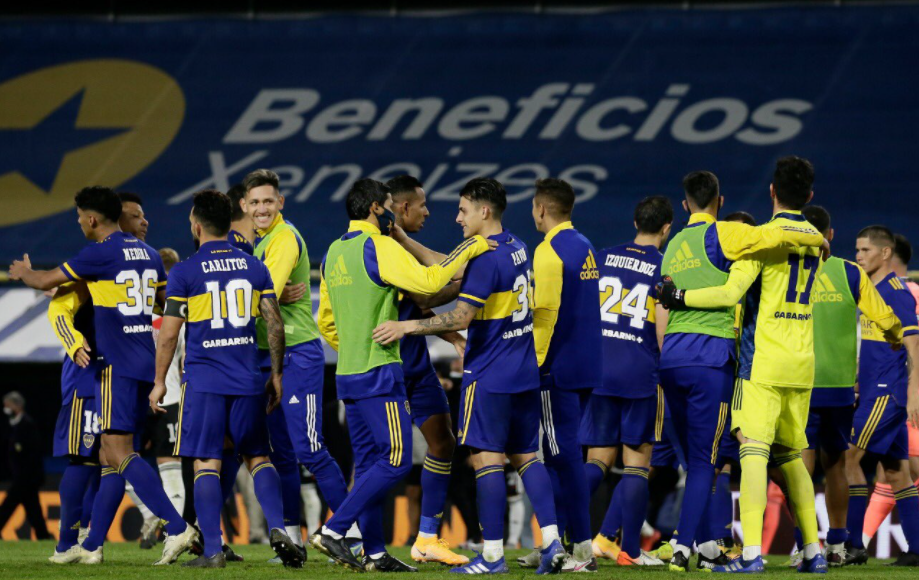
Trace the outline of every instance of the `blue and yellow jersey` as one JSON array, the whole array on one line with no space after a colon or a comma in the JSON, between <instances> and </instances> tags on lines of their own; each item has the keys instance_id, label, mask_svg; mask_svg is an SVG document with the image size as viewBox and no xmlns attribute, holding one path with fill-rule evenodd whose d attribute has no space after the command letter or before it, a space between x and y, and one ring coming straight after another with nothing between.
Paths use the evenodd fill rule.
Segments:
<instances>
[{"instance_id":1,"label":"blue and yellow jersey","mask_svg":"<svg viewBox=\"0 0 919 580\"><path fill-rule=\"evenodd\" d=\"M859 361L859 395L862 400L873 400L880 396L891 395L899 406L905 407L907 402L907 387L908 377L906 348L894 351L886 341L879 326L863 315L861 319L862 340ZM903 281L891 272L877 284L877 291L901 322L903 337L919 334L919 324L916 313L916 300Z\"/></svg>"},{"instance_id":2,"label":"blue and yellow jersey","mask_svg":"<svg viewBox=\"0 0 919 580\"><path fill-rule=\"evenodd\" d=\"M660 354L656 331L657 284L663 256L657 247L627 243L602 250L599 255L599 281L602 340L603 378L602 387L594 391L604 395L631 398L645 398L655 394L659 383L658 372Z\"/></svg>"},{"instance_id":3,"label":"blue and yellow jersey","mask_svg":"<svg viewBox=\"0 0 919 580\"><path fill-rule=\"evenodd\" d=\"M94 357L96 349L93 322L93 307L90 298L72 281L60 286L49 304L48 317L54 332L64 347L67 354L64 360L61 381L62 404L67 405L75 395L82 397L94 397L95 360L87 368L81 368L72 361L73 357L78 349L88 346L90 358Z\"/></svg>"},{"instance_id":4,"label":"blue and yellow jersey","mask_svg":"<svg viewBox=\"0 0 919 580\"><path fill-rule=\"evenodd\" d=\"M532 288L529 257L527 247L511 233L504 231L489 238L498 242L497 249L479 256L470 261L465 272L458 299L480 308L468 328L467 344L464 359L464 386L476 382L477 388L494 393L518 393L540 388L540 382L533 337Z\"/></svg>"},{"instance_id":5,"label":"blue and yellow jersey","mask_svg":"<svg viewBox=\"0 0 919 580\"><path fill-rule=\"evenodd\" d=\"M230 230L227 237L228 242L233 246L250 255L254 254L254 247L250 241L241 233L235 230Z\"/></svg>"},{"instance_id":6,"label":"blue and yellow jersey","mask_svg":"<svg viewBox=\"0 0 919 580\"><path fill-rule=\"evenodd\" d=\"M86 280L94 308L94 322L98 347L96 358L102 366L112 366L115 375L151 382L154 378L154 359L155 347L152 335L152 317L156 294L166 283L166 276L162 261L157 251L129 234L117 230L100 242L87 245L73 258L62 264L61 269L70 280Z\"/></svg>"},{"instance_id":7,"label":"blue and yellow jersey","mask_svg":"<svg viewBox=\"0 0 919 580\"><path fill-rule=\"evenodd\" d=\"M406 380L423 378L432 375L436 375L428 350L426 337L418 335L405 335L400 342L400 354L404 376ZM421 308L408 296L403 296L399 303L399 321L414 320L420 320L425 318Z\"/></svg>"},{"instance_id":8,"label":"blue and yellow jersey","mask_svg":"<svg viewBox=\"0 0 919 580\"><path fill-rule=\"evenodd\" d=\"M536 249L533 260L534 276L534 299L533 312L536 355L543 376L550 375L554 386L569 390L592 389L600 387L602 372L600 325L600 314L597 309L597 283L599 276L595 251L590 241L574 228L570 222L565 222L550 230Z\"/></svg>"},{"instance_id":9,"label":"blue and yellow jersey","mask_svg":"<svg viewBox=\"0 0 919 580\"><path fill-rule=\"evenodd\" d=\"M166 290L167 302L178 302L186 305L186 340L185 375L188 383L195 391L229 395L256 395L264 391L259 372L255 321L259 314L259 303L262 296L274 294L274 286L267 268L260 260L243 252L228 242L223 240L204 243L195 254L173 267Z\"/></svg>"}]
</instances>

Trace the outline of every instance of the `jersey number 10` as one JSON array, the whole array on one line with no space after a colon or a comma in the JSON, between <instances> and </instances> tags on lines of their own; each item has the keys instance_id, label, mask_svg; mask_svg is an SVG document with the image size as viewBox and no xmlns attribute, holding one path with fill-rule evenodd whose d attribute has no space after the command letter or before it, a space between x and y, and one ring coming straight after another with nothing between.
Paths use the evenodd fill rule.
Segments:
<instances>
[{"instance_id":1,"label":"jersey number 10","mask_svg":"<svg viewBox=\"0 0 919 580\"><path fill-rule=\"evenodd\" d=\"M223 329L227 320L234 327L239 328L247 326L252 318L252 307L253 289L251 283L244 279L235 279L228 282L222 292L218 281L210 281L204 285L211 297L212 314L211 323L211 329Z\"/></svg>"}]
</instances>

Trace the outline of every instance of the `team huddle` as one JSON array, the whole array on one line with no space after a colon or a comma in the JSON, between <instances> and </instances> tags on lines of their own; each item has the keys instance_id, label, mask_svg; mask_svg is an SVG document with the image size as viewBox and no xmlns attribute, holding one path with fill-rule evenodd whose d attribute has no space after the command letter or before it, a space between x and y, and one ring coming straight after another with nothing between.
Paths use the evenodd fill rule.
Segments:
<instances>
[{"instance_id":1,"label":"team huddle","mask_svg":"<svg viewBox=\"0 0 919 580\"><path fill-rule=\"evenodd\" d=\"M198 555L183 566L221 567L238 558L222 537L220 515L243 461L265 516L271 546L284 566L301 567L307 556L300 528L299 465L309 469L333 515L306 542L338 564L354 571L417 572L385 550L383 500L411 469L413 423L429 444L421 476L421 520L411 559L448 565L458 574L508 573L504 552L507 462L518 472L538 520L543 545L516 562L539 573L597 572L597 558L613 559L621 566L665 566L675 572L697 569L726 573L763 573L763 522L770 478L782 487L794 515L800 573L867 562L869 478L859 465L867 456L880 467L875 494L886 492L898 509L908 547L894 564L919 567L919 498L908 458L919 454L919 376L919 327L915 294L895 266L904 240L880 225L858 232L857 264L830 256L831 216L813 198L814 167L805 159L785 156L777 163L769 191L774 217L760 227L743 211L718 221L723 201L715 175L698 170L683 179L688 225L670 238L675 212L666 196L647 197L635 207L633 240L599 251L571 224L576 195L568 182L549 178L536 181L531 217L544 239L533 252L501 223L508 201L503 185L490 178L473 179L460 191L457 219L464 241L445 255L412 240L429 216L422 183L410 176L356 180L344 200L350 224L321 260L318 313L315 318L310 290L310 262L304 237L284 216L277 174L256 170L226 194L210 189L195 194L188 221L198 251L186 259L148 247L140 198L101 187L85 187L75 198L80 227L90 243L55 270L32 270L27 256L11 265L10 276L36 289L55 290L48 316L67 353L62 374L63 405L56 428L54 453L71 459L61 484L61 533L52 563L100 564L106 536L127 488L146 513L154 534L162 524L165 538L160 564L173 564L187 550ZM470 448L484 549L470 561L438 537L457 443ZM649 472L678 465L687 471L682 509L673 539L652 552L640 549L649 498ZM344 408L355 461L351 486L322 440L324 341L337 351L336 389ZM449 403L429 357L425 335L436 335L454 346L464 362L457 436L453 435ZM592 534L589 501L617 460L625 467L596 538ZM158 452L159 474L138 455L150 409L163 432L174 432L174 444ZM194 525L181 517L184 492L174 495L176 456L194 460ZM830 529L820 546L812 478L818 452L824 470ZM731 552L733 507L725 476L741 469L740 513L743 547Z\"/></svg>"}]
</instances>

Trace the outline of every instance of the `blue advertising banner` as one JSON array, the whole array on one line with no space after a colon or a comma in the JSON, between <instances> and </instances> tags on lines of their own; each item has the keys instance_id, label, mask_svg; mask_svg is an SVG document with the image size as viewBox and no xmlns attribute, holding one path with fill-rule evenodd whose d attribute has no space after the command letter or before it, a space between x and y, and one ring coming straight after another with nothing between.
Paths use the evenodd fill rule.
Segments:
<instances>
[{"instance_id":1,"label":"blue advertising banner","mask_svg":"<svg viewBox=\"0 0 919 580\"><path fill-rule=\"evenodd\" d=\"M507 185L510 203L505 225L532 245L540 241L529 214L534 179L552 175L569 180L578 194L575 224L600 247L632 238L632 207L643 195L666 194L679 203L683 174L705 168L720 176L727 211L748 210L762 221L770 216L769 183L776 158L793 153L811 158L817 167L816 200L833 212L839 255L850 256L856 230L877 221L910 235L919 213L913 192L919 182L919 6L843 8L794 8L729 11L645 11L576 15L475 14L433 17L331 16L282 21L206 20L113 22L89 21L4 21L0 28L0 262L29 253L35 263L54 266L84 244L72 206L73 193L86 184L102 184L141 193L150 223L148 242L157 247L172 246L183 256L192 251L187 219L192 192L209 186L225 190L253 169L267 167L281 174L286 217L302 229L315 263L348 223L342 200L353 179L412 173L425 183L432 215L420 240L445 251L462 237L454 221L459 188L472 177L491 175Z\"/></svg>"}]
</instances>

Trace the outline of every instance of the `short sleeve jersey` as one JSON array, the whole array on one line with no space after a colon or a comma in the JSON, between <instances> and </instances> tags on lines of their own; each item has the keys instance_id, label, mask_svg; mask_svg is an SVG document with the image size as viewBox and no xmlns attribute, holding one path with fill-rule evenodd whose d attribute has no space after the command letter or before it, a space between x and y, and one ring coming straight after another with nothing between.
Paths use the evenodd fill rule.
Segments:
<instances>
[{"instance_id":1,"label":"short sleeve jersey","mask_svg":"<svg viewBox=\"0 0 919 580\"><path fill-rule=\"evenodd\" d=\"M658 371L660 354L656 331L657 283L663 256L657 247L627 243L602 250L599 255L598 266L600 273L599 287L604 369L602 387L594 392L606 395L628 398L643 398L655 395L659 384Z\"/></svg>"},{"instance_id":2,"label":"short sleeve jersey","mask_svg":"<svg viewBox=\"0 0 919 580\"><path fill-rule=\"evenodd\" d=\"M892 395L898 406L905 407L907 402L907 387L908 379L906 350L902 348L897 351L892 350L877 325L862 315L861 320L862 339L858 375L860 399L872 400L885 395ZM877 284L878 292L900 320L904 337L919 334L919 329L916 312L916 301L902 280L892 272Z\"/></svg>"},{"instance_id":3,"label":"short sleeve jersey","mask_svg":"<svg viewBox=\"0 0 919 580\"><path fill-rule=\"evenodd\" d=\"M480 308L468 329L467 344L464 359L464 386L476 382L479 389L495 393L520 393L539 388L540 383L533 334L533 317L530 307L532 300L532 289L528 249L515 235L505 231L489 238L498 242L497 249L485 253L470 261L465 272L458 299Z\"/></svg>"},{"instance_id":4,"label":"short sleeve jersey","mask_svg":"<svg viewBox=\"0 0 919 580\"><path fill-rule=\"evenodd\" d=\"M262 296L275 293L267 267L258 259L241 251L226 241L212 241L202 245L198 252L172 269L166 293L168 302L176 301L187 304L185 376L188 387L200 392L228 395L255 395L263 392L264 387L260 382L255 321L259 314L259 303Z\"/></svg>"},{"instance_id":5,"label":"short sleeve jersey","mask_svg":"<svg viewBox=\"0 0 919 580\"><path fill-rule=\"evenodd\" d=\"M162 261L157 251L132 235L119 231L113 233L100 242L87 245L73 258L62 264L61 268L70 280L85 280L93 300L95 335L98 348L97 358L101 367L110 366L115 375L150 382L154 380L155 345L152 334L152 318L156 292L166 284L166 276Z\"/></svg>"}]
</instances>

